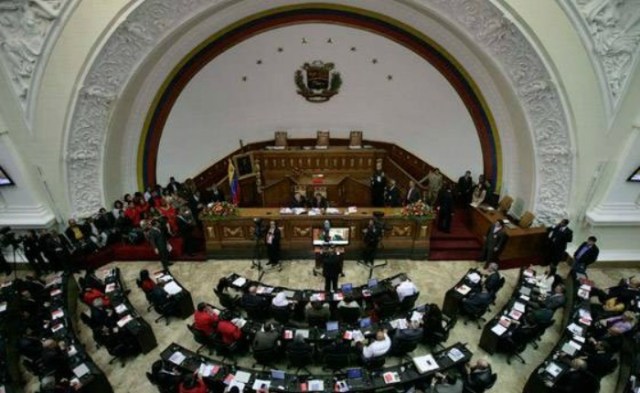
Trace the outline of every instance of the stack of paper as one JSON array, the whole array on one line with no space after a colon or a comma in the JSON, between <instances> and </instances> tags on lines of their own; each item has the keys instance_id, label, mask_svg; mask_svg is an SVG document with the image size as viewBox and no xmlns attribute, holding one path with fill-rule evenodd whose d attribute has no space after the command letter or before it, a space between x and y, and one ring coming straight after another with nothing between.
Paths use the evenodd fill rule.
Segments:
<instances>
[{"instance_id":1,"label":"stack of paper","mask_svg":"<svg viewBox=\"0 0 640 393\"><path fill-rule=\"evenodd\" d=\"M324 391L324 381L322 380L312 380L308 381L308 391Z\"/></svg>"},{"instance_id":2,"label":"stack of paper","mask_svg":"<svg viewBox=\"0 0 640 393\"><path fill-rule=\"evenodd\" d=\"M169 357L169 361L177 365L180 365L186 358L186 356L182 353L180 351L176 351Z\"/></svg>"},{"instance_id":3,"label":"stack of paper","mask_svg":"<svg viewBox=\"0 0 640 393\"><path fill-rule=\"evenodd\" d=\"M471 288L463 284L457 287L456 286L456 291L463 295L465 295L469 293L471 289Z\"/></svg>"},{"instance_id":4,"label":"stack of paper","mask_svg":"<svg viewBox=\"0 0 640 393\"><path fill-rule=\"evenodd\" d=\"M119 320L118 319L117 325L121 328L123 327L131 321L133 320L133 319L131 315L127 315L125 316Z\"/></svg>"},{"instance_id":5,"label":"stack of paper","mask_svg":"<svg viewBox=\"0 0 640 393\"><path fill-rule=\"evenodd\" d=\"M387 372L383 374L383 378L386 384L400 382L400 378L398 373L396 372Z\"/></svg>"},{"instance_id":6,"label":"stack of paper","mask_svg":"<svg viewBox=\"0 0 640 393\"><path fill-rule=\"evenodd\" d=\"M232 283L233 286L239 287L243 287L246 283L247 282L246 278L242 277L237 277Z\"/></svg>"},{"instance_id":7,"label":"stack of paper","mask_svg":"<svg viewBox=\"0 0 640 393\"><path fill-rule=\"evenodd\" d=\"M166 293L170 295L174 295L181 292L182 288L181 287L177 285L175 281L171 281L166 284L163 288Z\"/></svg>"},{"instance_id":8,"label":"stack of paper","mask_svg":"<svg viewBox=\"0 0 640 393\"><path fill-rule=\"evenodd\" d=\"M480 282L481 278L480 274L479 274L476 272L472 272L468 274L467 277L472 283L476 283Z\"/></svg>"},{"instance_id":9,"label":"stack of paper","mask_svg":"<svg viewBox=\"0 0 640 393\"><path fill-rule=\"evenodd\" d=\"M85 375L89 373L90 371L88 367L85 363L81 363L81 364L74 368L73 371L73 372L76 376L76 377L80 378Z\"/></svg>"},{"instance_id":10,"label":"stack of paper","mask_svg":"<svg viewBox=\"0 0 640 393\"><path fill-rule=\"evenodd\" d=\"M432 354L421 356L413 358L413 361L419 373L425 373L430 371L437 370L439 367Z\"/></svg>"}]
</instances>

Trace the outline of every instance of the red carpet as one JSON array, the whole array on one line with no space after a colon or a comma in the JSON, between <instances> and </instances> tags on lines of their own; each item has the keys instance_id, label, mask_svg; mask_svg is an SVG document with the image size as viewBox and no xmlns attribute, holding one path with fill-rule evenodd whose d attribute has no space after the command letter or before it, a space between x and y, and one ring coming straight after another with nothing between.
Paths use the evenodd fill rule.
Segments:
<instances>
[{"instance_id":1,"label":"red carpet","mask_svg":"<svg viewBox=\"0 0 640 393\"><path fill-rule=\"evenodd\" d=\"M431 234L430 251L430 260L445 260L449 261L460 260L474 260L480 256L481 250L481 244L468 228L467 223L468 219L466 210L461 209L456 209L452 219L451 229L450 233L440 231L435 224Z\"/></svg>"}]
</instances>

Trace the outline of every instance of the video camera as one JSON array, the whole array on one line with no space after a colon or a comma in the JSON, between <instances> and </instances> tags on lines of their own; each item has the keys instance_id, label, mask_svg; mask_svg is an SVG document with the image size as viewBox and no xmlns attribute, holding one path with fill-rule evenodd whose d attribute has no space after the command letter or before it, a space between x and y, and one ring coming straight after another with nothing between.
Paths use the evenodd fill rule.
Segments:
<instances>
[{"instance_id":1,"label":"video camera","mask_svg":"<svg viewBox=\"0 0 640 393\"><path fill-rule=\"evenodd\" d=\"M264 238L266 234L266 229L261 218L255 218L253 219L254 225L254 230L253 234L254 240L260 240Z\"/></svg>"}]
</instances>

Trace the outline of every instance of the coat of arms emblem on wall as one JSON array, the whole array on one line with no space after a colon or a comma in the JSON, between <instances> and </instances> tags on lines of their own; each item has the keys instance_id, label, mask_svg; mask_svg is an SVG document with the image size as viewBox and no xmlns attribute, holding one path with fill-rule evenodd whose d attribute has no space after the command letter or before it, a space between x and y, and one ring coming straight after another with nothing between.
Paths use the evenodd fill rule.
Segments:
<instances>
[{"instance_id":1,"label":"coat of arms emblem on wall","mask_svg":"<svg viewBox=\"0 0 640 393\"><path fill-rule=\"evenodd\" d=\"M298 89L297 93L303 96L307 101L315 103L325 102L338 93L342 83L341 74L334 70L335 67L334 63L325 63L319 60L316 60L310 63L305 63L300 69L295 72L295 82Z\"/></svg>"}]
</instances>

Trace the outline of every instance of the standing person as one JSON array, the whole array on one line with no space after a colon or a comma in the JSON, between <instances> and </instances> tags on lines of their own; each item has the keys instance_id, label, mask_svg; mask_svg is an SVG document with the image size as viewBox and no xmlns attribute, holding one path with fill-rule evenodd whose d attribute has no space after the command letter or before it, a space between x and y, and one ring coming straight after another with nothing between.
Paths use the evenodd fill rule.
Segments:
<instances>
[{"instance_id":1,"label":"standing person","mask_svg":"<svg viewBox=\"0 0 640 393\"><path fill-rule=\"evenodd\" d=\"M363 252L363 260L366 264L373 265L375 256L381 236L381 231L375 224L374 220L370 219L367 227L364 231L364 240L365 246Z\"/></svg>"},{"instance_id":2,"label":"standing person","mask_svg":"<svg viewBox=\"0 0 640 393\"><path fill-rule=\"evenodd\" d=\"M459 178L457 185L457 194L459 199L459 203L465 206L471 203L472 196L473 190L473 180L471 175L471 171L467 170L464 175Z\"/></svg>"},{"instance_id":3,"label":"standing person","mask_svg":"<svg viewBox=\"0 0 640 393\"><path fill-rule=\"evenodd\" d=\"M331 248L324 253L323 254L323 275L325 278L325 292L336 291L338 290L338 278L341 272L339 260L339 255L334 248Z\"/></svg>"},{"instance_id":4,"label":"standing person","mask_svg":"<svg viewBox=\"0 0 640 393\"><path fill-rule=\"evenodd\" d=\"M397 207L401 206L401 201L400 192L396 185L396 181L392 179L389 182L389 187L385 189L385 206L392 207Z\"/></svg>"},{"instance_id":5,"label":"standing person","mask_svg":"<svg viewBox=\"0 0 640 393\"><path fill-rule=\"evenodd\" d=\"M383 207L385 203L385 197L386 177L382 169L382 162L377 160L375 170L370 180L371 192L372 206L377 207Z\"/></svg>"},{"instance_id":6,"label":"standing person","mask_svg":"<svg viewBox=\"0 0 640 393\"><path fill-rule=\"evenodd\" d=\"M409 183L409 189L408 189L405 201L405 205L412 204L420 200L421 198L420 192L416 187L414 180L410 180Z\"/></svg>"},{"instance_id":7,"label":"standing person","mask_svg":"<svg viewBox=\"0 0 640 393\"><path fill-rule=\"evenodd\" d=\"M577 273L585 274L587 267L596 261L599 254L599 249L596 245L597 239L595 236L589 236L586 242L583 242L574 253L572 270Z\"/></svg>"},{"instance_id":8,"label":"standing person","mask_svg":"<svg viewBox=\"0 0 640 393\"><path fill-rule=\"evenodd\" d=\"M568 227L569 221L568 219L563 219L556 226L547 228L548 236L546 243L547 261L553 266L557 266L558 264L564 257L568 243L572 242L573 234L572 230Z\"/></svg>"},{"instance_id":9,"label":"standing person","mask_svg":"<svg viewBox=\"0 0 640 393\"><path fill-rule=\"evenodd\" d=\"M181 209L180 213L177 217L178 232L181 237L183 241L184 253L190 256L194 255L196 247L195 240L193 234L193 232L196 226L195 220L190 209L186 206Z\"/></svg>"},{"instance_id":10,"label":"standing person","mask_svg":"<svg viewBox=\"0 0 640 393\"><path fill-rule=\"evenodd\" d=\"M277 225L275 221L271 220L269 228L267 232L265 240L267 249L267 253L269 261L266 265L270 265L274 266L278 264L280 259L280 248L281 232Z\"/></svg>"},{"instance_id":11,"label":"standing person","mask_svg":"<svg viewBox=\"0 0 640 393\"><path fill-rule=\"evenodd\" d=\"M450 185L446 184L444 188L440 193L436 202L438 212L437 221L438 229L446 233L450 233L451 224L453 213L453 196Z\"/></svg>"},{"instance_id":12,"label":"standing person","mask_svg":"<svg viewBox=\"0 0 640 393\"><path fill-rule=\"evenodd\" d=\"M216 202L225 202L226 200L224 193L214 184L211 188L211 196L210 201L215 203Z\"/></svg>"},{"instance_id":13,"label":"standing person","mask_svg":"<svg viewBox=\"0 0 640 393\"><path fill-rule=\"evenodd\" d=\"M426 177L428 184L428 188L427 192L426 201L429 205L433 205L435 202L443 185L443 176L438 168L434 168Z\"/></svg>"},{"instance_id":14,"label":"standing person","mask_svg":"<svg viewBox=\"0 0 640 393\"><path fill-rule=\"evenodd\" d=\"M23 242L24 252L26 258L29 264L35 270L36 276L40 276L42 270L46 270L46 266L42 257L42 249L38 238L34 229L28 230Z\"/></svg>"},{"instance_id":15,"label":"standing person","mask_svg":"<svg viewBox=\"0 0 640 393\"><path fill-rule=\"evenodd\" d=\"M497 262L499 255L504 247L507 240L507 238L502 221L498 220L492 225L490 227L485 238L482 255L478 261L485 261L485 270L490 262Z\"/></svg>"},{"instance_id":16,"label":"standing person","mask_svg":"<svg viewBox=\"0 0 640 393\"><path fill-rule=\"evenodd\" d=\"M167 231L163 227L161 219L156 219L158 220L153 220L152 225L148 233L148 237L149 241L154 249L155 253L160 257L160 260L164 269L168 270L169 266L173 264L173 263L169 261L171 247L168 243L168 238Z\"/></svg>"}]
</instances>

